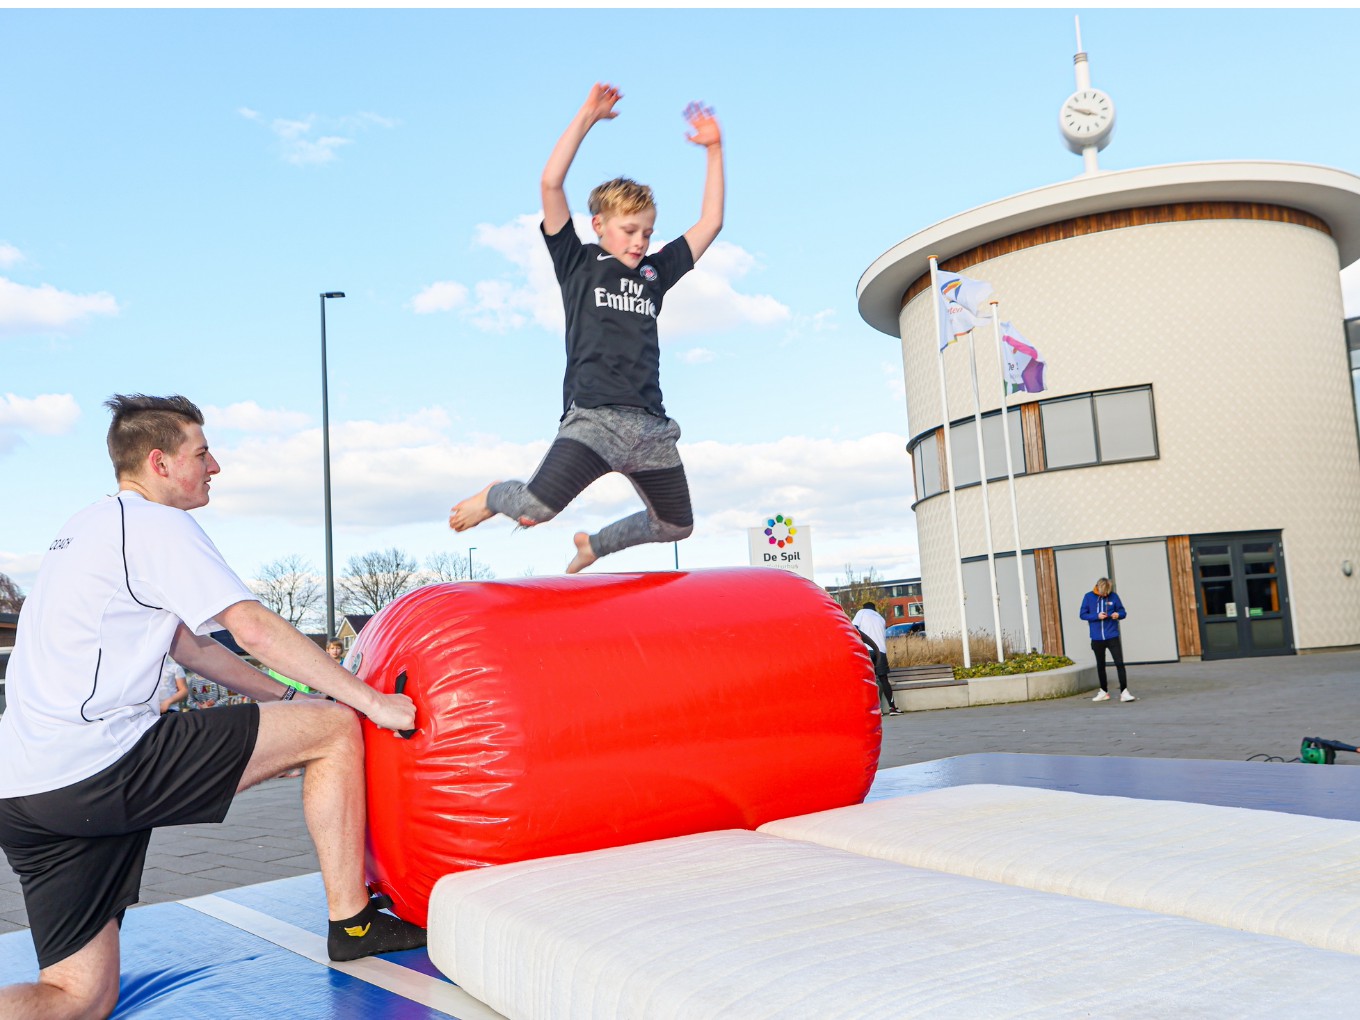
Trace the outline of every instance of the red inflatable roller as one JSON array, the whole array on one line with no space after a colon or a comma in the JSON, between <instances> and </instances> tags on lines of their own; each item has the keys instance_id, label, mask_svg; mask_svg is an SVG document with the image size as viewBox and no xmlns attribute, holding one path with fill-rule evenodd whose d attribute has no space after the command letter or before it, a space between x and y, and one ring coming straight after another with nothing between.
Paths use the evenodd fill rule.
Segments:
<instances>
[{"instance_id":1,"label":"red inflatable roller","mask_svg":"<svg viewBox=\"0 0 1360 1020\"><path fill-rule=\"evenodd\" d=\"M417 704L417 730L406 740L365 723L369 833L368 869L374 886L390 895L400 916L425 925L429 893L439 877L457 870L727 828L755 828L766 821L861 802L872 781L881 744L878 694L866 648L838 605L813 583L778 569L749 568L667 573L576 576L435 585L417 590L389 605L365 627L351 654L358 677L383 693L403 689Z\"/></svg>"}]
</instances>

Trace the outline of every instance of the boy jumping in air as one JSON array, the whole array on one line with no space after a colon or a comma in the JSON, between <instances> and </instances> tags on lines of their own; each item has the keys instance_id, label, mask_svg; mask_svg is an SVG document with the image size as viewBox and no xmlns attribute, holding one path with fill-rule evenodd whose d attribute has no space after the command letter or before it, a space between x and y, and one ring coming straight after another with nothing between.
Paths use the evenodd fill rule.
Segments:
<instances>
[{"instance_id":1,"label":"boy jumping in air","mask_svg":"<svg viewBox=\"0 0 1360 1020\"><path fill-rule=\"evenodd\" d=\"M692 131L686 139L706 149L706 178L699 220L689 230L649 257L648 249L657 213L650 188L623 177L608 181L590 192L589 207L598 244L582 244L574 230L564 188L566 174L585 136L598 121L612 119L621 93L610 84L597 84L554 148L542 175L543 232L561 289L565 311L567 364L563 389L563 414L556 439L529 482L495 482L451 508L450 528L464 532L499 512L527 527L552 519L592 482L612 470L626 475L647 507L592 534L575 533L575 554L566 571L575 574L603 556L641 543L678 541L692 534L693 517L685 472L678 453L679 425L665 414L660 386L657 322L664 294L690 270L716 237L723 223L724 178L720 128L709 109L693 102L684 113Z\"/></svg>"}]
</instances>

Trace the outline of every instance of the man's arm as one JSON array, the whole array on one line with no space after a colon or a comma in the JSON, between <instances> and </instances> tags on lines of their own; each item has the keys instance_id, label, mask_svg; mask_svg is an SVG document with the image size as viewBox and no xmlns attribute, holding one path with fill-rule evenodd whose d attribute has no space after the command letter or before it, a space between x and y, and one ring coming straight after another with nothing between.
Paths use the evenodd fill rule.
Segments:
<instances>
[{"instance_id":1,"label":"man's arm","mask_svg":"<svg viewBox=\"0 0 1360 1020\"><path fill-rule=\"evenodd\" d=\"M557 142L544 169L541 181L541 192L544 214L544 232L549 235L557 234L569 221L570 213L564 189L566 175L585 136L598 120L615 118L614 105L622 97L618 89L606 83L595 83L587 99Z\"/></svg>"},{"instance_id":2,"label":"man's arm","mask_svg":"<svg viewBox=\"0 0 1360 1020\"><path fill-rule=\"evenodd\" d=\"M244 649L272 668L359 711L381 728L399 730L415 728L415 715L413 702L404 694L380 694L355 677L281 617L254 600L247 600L234 604L216 616ZM260 700L278 700L285 690L282 685L248 665L212 639L195 636L185 627L181 627L172 646L172 658L226 686ZM175 651L181 643L194 646L183 651L188 656L204 655L204 669Z\"/></svg>"},{"instance_id":3,"label":"man's arm","mask_svg":"<svg viewBox=\"0 0 1360 1020\"><path fill-rule=\"evenodd\" d=\"M706 178L699 220L684 235L696 263L722 229L724 215L725 187L721 131L711 109L698 103L692 103L686 108L685 115L693 131L686 136L688 141L704 147L706 151Z\"/></svg>"},{"instance_id":4,"label":"man's arm","mask_svg":"<svg viewBox=\"0 0 1360 1020\"><path fill-rule=\"evenodd\" d=\"M282 687L266 674L253 667L211 637L196 635L181 623L171 644L171 657L194 672L226 688L246 695L255 700L265 702L279 700L283 692Z\"/></svg>"}]
</instances>

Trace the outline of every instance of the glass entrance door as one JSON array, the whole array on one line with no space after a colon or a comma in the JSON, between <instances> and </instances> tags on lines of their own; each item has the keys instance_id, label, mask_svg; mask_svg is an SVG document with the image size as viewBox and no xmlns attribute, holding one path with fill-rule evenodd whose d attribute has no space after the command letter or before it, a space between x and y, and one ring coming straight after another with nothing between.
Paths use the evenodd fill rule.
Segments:
<instances>
[{"instance_id":1,"label":"glass entrance door","mask_svg":"<svg viewBox=\"0 0 1360 1020\"><path fill-rule=\"evenodd\" d=\"M1194 536L1190 545L1197 592L1198 614L1203 659L1290 654L1294 652L1286 592L1280 536L1278 532Z\"/></svg>"}]
</instances>

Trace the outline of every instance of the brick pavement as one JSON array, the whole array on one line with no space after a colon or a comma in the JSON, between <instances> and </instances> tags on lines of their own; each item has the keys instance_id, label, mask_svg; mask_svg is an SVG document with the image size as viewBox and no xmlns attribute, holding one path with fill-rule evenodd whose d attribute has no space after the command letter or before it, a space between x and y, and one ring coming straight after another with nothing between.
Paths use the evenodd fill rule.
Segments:
<instances>
[{"instance_id":1,"label":"brick pavement","mask_svg":"<svg viewBox=\"0 0 1360 1020\"><path fill-rule=\"evenodd\" d=\"M1003 752L1243 760L1259 753L1295 759L1303 736L1320 736L1360 745L1360 650L1300 656L1129 667L1129 685L1140 701L1091 703L1088 694L1050 701L911 713L885 720L881 768L972 753ZM302 818L299 779L272 779L238 797L223 825L199 825L160 830L152 837L143 886L142 903L163 902L316 871L317 861ZM16 877L0 859L0 934L27 927ZM1342 754L1337 765L1360 764L1360 755Z\"/></svg>"}]
</instances>

